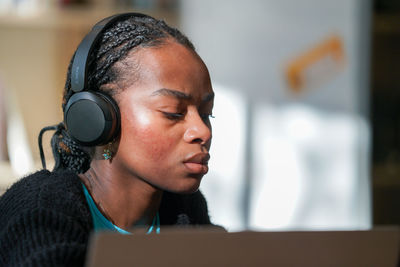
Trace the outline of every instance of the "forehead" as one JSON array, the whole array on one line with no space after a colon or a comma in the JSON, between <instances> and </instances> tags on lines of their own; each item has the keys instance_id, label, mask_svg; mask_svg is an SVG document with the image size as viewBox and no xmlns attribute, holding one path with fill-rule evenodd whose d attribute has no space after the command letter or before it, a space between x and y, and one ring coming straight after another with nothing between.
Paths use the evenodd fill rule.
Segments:
<instances>
[{"instance_id":1,"label":"forehead","mask_svg":"<svg viewBox=\"0 0 400 267\"><path fill-rule=\"evenodd\" d=\"M203 98L213 92L209 75L207 68L202 60L193 50L189 49L182 45L175 42L167 42L159 47L149 47L136 50L133 54L129 56L125 59L135 61L138 66L134 71L137 78L135 82L131 84L131 90L137 90L139 94L145 94L150 95L162 88L167 88L182 92L195 98ZM169 95L167 94L159 94L162 95Z\"/></svg>"}]
</instances>

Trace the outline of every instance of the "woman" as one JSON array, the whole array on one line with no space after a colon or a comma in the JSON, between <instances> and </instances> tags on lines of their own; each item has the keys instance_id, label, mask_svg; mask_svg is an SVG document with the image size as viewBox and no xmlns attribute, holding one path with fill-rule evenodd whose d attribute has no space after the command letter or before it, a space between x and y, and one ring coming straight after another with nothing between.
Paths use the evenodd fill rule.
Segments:
<instances>
[{"instance_id":1,"label":"woman","mask_svg":"<svg viewBox=\"0 0 400 267\"><path fill-rule=\"evenodd\" d=\"M11 187L0 199L0 266L7 266L57 266L61 265L74 266L83 265L90 231L109 230L130 234L133 227L144 227L148 233L160 231L160 225L191 224L197 225L210 224L205 200L198 190L203 175L207 173L211 138L210 118L212 111L214 95L207 68L188 39L177 30L168 26L163 22L142 14L132 13L119 15L98 23L77 50L68 71L63 101L64 123L43 129L39 139L45 130L56 129L51 143L56 164L52 172L43 170L22 179ZM98 101L103 101L101 116L101 133L93 138L91 130L96 129ZM92 105L96 101L94 109L87 107Z\"/></svg>"}]
</instances>

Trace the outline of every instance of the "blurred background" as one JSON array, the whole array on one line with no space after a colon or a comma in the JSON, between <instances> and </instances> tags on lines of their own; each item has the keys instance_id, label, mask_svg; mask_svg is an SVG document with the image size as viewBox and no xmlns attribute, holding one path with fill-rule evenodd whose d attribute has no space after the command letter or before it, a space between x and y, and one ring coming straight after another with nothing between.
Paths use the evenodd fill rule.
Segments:
<instances>
[{"instance_id":1,"label":"blurred background","mask_svg":"<svg viewBox=\"0 0 400 267\"><path fill-rule=\"evenodd\" d=\"M117 13L131 11L147 13L168 22L186 33L209 68L216 96L213 125L213 142L209 174L204 178L201 189L207 198L212 222L225 226L229 231L252 230L321 230L368 229L378 225L400 224L400 109L399 105L400 39L400 2L396 0L241 0L183 0L0 0L0 194L20 177L41 168L37 142L37 136L41 128L62 121L61 98L68 63L75 49L83 37L99 19ZM51 170L50 132L44 138L45 155Z\"/></svg>"}]
</instances>

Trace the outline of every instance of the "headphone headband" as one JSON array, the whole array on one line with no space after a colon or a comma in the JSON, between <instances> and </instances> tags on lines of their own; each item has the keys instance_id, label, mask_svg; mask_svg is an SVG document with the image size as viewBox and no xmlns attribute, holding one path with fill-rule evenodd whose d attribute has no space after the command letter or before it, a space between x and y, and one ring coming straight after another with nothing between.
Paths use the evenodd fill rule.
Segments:
<instances>
[{"instance_id":1,"label":"headphone headband","mask_svg":"<svg viewBox=\"0 0 400 267\"><path fill-rule=\"evenodd\" d=\"M103 30L111 24L126 17L150 17L144 14L138 13L124 13L111 16L104 19L97 23L81 42L77 49L72 62L71 71L71 89L73 93L66 103L64 111L64 120L69 136L82 145L91 146L106 144L114 139L120 131L120 113L117 103L109 96L93 88L87 88L87 79L88 59L96 42L100 37Z\"/></svg>"},{"instance_id":2,"label":"headphone headband","mask_svg":"<svg viewBox=\"0 0 400 267\"><path fill-rule=\"evenodd\" d=\"M106 27L119 20L125 17L150 17L146 15L141 13L130 12L132 13L127 13L117 14L106 18L100 21L94 25L92 29L84 38L79 45L76 51L73 61L71 71L71 90L76 93L82 91L86 89L87 81L87 66L89 56L96 42L99 38L101 33Z\"/></svg>"}]
</instances>

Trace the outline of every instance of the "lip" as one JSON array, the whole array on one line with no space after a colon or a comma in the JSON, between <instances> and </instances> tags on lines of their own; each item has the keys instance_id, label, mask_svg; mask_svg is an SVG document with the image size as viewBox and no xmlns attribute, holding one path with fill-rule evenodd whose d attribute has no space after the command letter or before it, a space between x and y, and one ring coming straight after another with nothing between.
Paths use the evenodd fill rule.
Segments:
<instances>
[{"instance_id":1,"label":"lip","mask_svg":"<svg viewBox=\"0 0 400 267\"><path fill-rule=\"evenodd\" d=\"M202 153L197 153L187 156L183 162L186 168L190 173L201 174L206 174L208 171L208 162L210 158L210 157L209 153L204 153L200 152Z\"/></svg>"}]
</instances>

